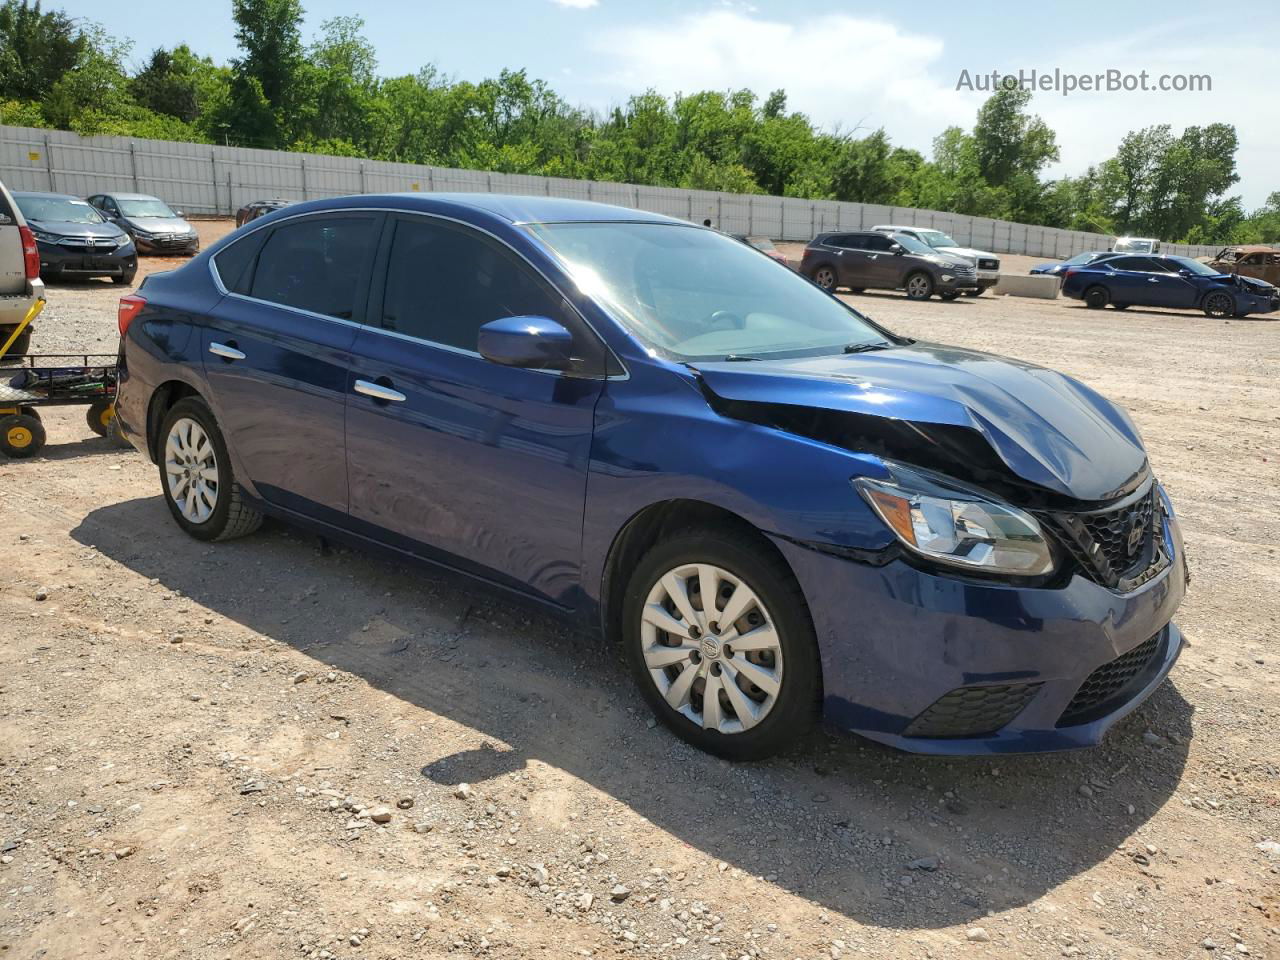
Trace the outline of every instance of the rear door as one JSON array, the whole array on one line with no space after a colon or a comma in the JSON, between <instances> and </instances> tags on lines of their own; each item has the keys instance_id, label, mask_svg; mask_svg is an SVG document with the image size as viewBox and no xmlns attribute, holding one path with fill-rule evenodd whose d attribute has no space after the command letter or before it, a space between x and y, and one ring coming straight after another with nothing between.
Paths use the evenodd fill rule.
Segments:
<instances>
[{"instance_id":1,"label":"rear door","mask_svg":"<svg viewBox=\"0 0 1280 960\"><path fill-rule=\"evenodd\" d=\"M23 245L19 230L20 223L18 211L6 189L0 184L0 296L20 296L26 293L27 285ZM4 342L0 338L0 346Z\"/></svg>"},{"instance_id":2,"label":"rear door","mask_svg":"<svg viewBox=\"0 0 1280 960\"><path fill-rule=\"evenodd\" d=\"M527 262L493 238L454 222L406 214L389 221L377 270L369 322L355 341L347 417L347 455L351 494L351 523L355 530L424 557L443 561L512 587L571 606L580 580L581 534L594 410L604 382L606 349L566 301ZM549 316L572 331L577 365L570 372L518 369L486 361L476 351L479 326L492 320L523 315Z\"/></svg>"},{"instance_id":3,"label":"rear door","mask_svg":"<svg viewBox=\"0 0 1280 960\"><path fill-rule=\"evenodd\" d=\"M244 472L267 503L334 524L345 524L348 506L345 454L345 411L351 348L362 320L383 214L352 211L298 218L252 233L218 254L215 265L228 294L213 308L202 337L206 376L219 422Z\"/></svg>"}]
</instances>

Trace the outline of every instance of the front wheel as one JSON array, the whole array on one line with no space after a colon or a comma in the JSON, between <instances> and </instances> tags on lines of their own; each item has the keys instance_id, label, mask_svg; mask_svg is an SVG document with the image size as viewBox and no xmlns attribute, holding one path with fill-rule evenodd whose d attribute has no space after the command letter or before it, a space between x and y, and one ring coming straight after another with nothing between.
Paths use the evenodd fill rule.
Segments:
<instances>
[{"instance_id":1,"label":"front wheel","mask_svg":"<svg viewBox=\"0 0 1280 960\"><path fill-rule=\"evenodd\" d=\"M643 695L659 718L681 738L700 748L729 759L750 760L770 756L800 741L815 717L820 685L816 639L804 597L789 568L756 537L734 530L694 530L660 544L644 556L628 583L623 608L623 638L628 662Z\"/></svg>"},{"instance_id":2,"label":"front wheel","mask_svg":"<svg viewBox=\"0 0 1280 960\"><path fill-rule=\"evenodd\" d=\"M1235 305L1233 297L1226 293L1220 291L1211 293L1205 297L1202 308L1205 315L1211 318L1219 319L1231 317L1235 312Z\"/></svg>"},{"instance_id":3,"label":"front wheel","mask_svg":"<svg viewBox=\"0 0 1280 960\"><path fill-rule=\"evenodd\" d=\"M118 285L132 285L136 275L136 270L134 271L118 275L113 275L111 278L112 283Z\"/></svg>"},{"instance_id":4,"label":"front wheel","mask_svg":"<svg viewBox=\"0 0 1280 960\"><path fill-rule=\"evenodd\" d=\"M248 503L236 479L226 446L213 414L201 399L188 397L175 404L164 418L160 430L162 446L159 467L161 483L166 502L176 522L188 534L200 540L226 540L250 534L262 524L262 514Z\"/></svg>"},{"instance_id":5,"label":"front wheel","mask_svg":"<svg viewBox=\"0 0 1280 960\"><path fill-rule=\"evenodd\" d=\"M907 277L904 286L907 296L913 300L927 300L932 296L934 288L933 280L928 274L921 272L916 272Z\"/></svg>"}]
</instances>

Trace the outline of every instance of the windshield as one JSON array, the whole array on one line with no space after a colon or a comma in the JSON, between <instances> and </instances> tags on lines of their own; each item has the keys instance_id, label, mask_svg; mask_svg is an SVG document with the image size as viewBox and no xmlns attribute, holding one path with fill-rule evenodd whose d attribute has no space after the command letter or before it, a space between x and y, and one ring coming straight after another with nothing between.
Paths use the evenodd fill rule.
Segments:
<instances>
[{"instance_id":1,"label":"windshield","mask_svg":"<svg viewBox=\"0 0 1280 960\"><path fill-rule=\"evenodd\" d=\"M932 230L918 230L917 232L922 240L931 247L937 248L942 247L954 247L959 245L950 236L940 231Z\"/></svg>"},{"instance_id":2,"label":"windshield","mask_svg":"<svg viewBox=\"0 0 1280 960\"><path fill-rule=\"evenodd\" d=\"M1221 272L1198 261L1193 259L1181 257L1170 257L1168 259L1175 263L1182 269L1186 269L1196 274L1204 276L1212 276L1219 275Z\"/></svg>"},{"instance_id":3,"label":"windshield","mask_svg":"<svg viewBox=\"0 0 1280 960\"><path fill-rule=\"evenodd\" d=\"M932 247L909 235L900 233L891 235L894 240L910 252L920 254L931 255L936 256L935 252Z\"/></svg>"},{"instance_id":4,"label":"windshield","mask_svg":"<svg viewBox=\"0 0 1280 960\"><path fill-rule=\"evenodd\" d=\"M64 198L30 197L14 197L26 220L64 222L88 224L102 223L104 220L86 201Z\"/></svg>"},{"instance_id":5,"label":"windshield","mask_svg":"<svg viewBox=\"0 0 1280 960\"><path fill-rule=\"evenodd\" d=\"M163 201L156 199L119 199L117 202L122 215L129 217L170 219L178 217Z\"/></svg>"},{"instance_id":6,"label":"windshield","mask_svg":"<svg viewBox=\"0 0 1280 960\"><path fill-rule=\"evenodd\" d=\"M582 291L595 299L642 342L682 361L832 353L847 347L891 342L863 317L794 272L754 252L741 243L716 232L663 223L597 222L531 224L527 228L559 258Z\"/></svg>"}]
</instances>

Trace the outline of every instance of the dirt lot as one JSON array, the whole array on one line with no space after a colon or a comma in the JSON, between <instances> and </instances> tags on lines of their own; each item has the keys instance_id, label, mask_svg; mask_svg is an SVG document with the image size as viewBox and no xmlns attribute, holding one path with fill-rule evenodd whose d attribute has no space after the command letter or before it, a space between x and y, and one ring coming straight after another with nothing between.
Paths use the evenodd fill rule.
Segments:
<instances>
[{"instance_id":1,"label":"dirt lot","mask_svg":"<svg viewBox=\"0 0 1280 960\"><path fill-rule=\"evenodd\" d=\"M819 732L786 759L736 767L694 752L652 724L612 648L458 581L345 550L322 551L315 540L278 524L235 544L208 546L182 536L164 510L154 466L91 436L74 407L47 416L51 442L40 459L0 463L0 543L6 568L0 603L0 955L17 958L313 958L654 956L675 958L1280 957L1280 650L1280 324L1141 310L1090 312L1071 301L993 300L916 303L888 294L853 298L860 308L908 335L989 349L1071 371L1132 410L1181 515L1195 579L1179 619L1191 643L1169 682L1095 751L1048 757L943 762L899 755L833 732ZM114 346L114 288L53 287L35 348Z\"/></svg>"}]
</instances>

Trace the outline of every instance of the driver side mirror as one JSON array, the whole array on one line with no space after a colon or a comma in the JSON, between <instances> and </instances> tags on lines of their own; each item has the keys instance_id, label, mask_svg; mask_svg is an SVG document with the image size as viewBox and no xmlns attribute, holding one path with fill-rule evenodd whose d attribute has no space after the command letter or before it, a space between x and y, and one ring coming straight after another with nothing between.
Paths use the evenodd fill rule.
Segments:
<instances>
[{"instance_id":1,"label":"driver side mirror","mask_svg":"<svg viewBox=\"0 0 1280 960\"><path fill-rule=\"evenodd\" d=\"M1193 273L1187 268L1180 268L1178 272L1180 276L1186 277L1190 277Z\"/></svg>"},{"instance_id":2,"label":"driver side mirror","mask_svg":"<svg viewBox=\"0 0 1280 960\"><path fill-rule=\"evenodd\" d=\"M899 244L895 243L890 246L890 250L893 254L897 255L901 255L905 252L904 248Z\"/></svg>"},{"instance_id":3,"label":"driver side mirror","mask_svg":"<svg viewBox=\"0 0 1280 960\"><path fill-rule=\"evenodd\" d=\"M492 321L480 327L478 334L478 353L491 362L507 366L532 369L567 370L572 365L572 335L564 326L548 318L540 316L515 316Z\"/></svg>"}]
</instances>

